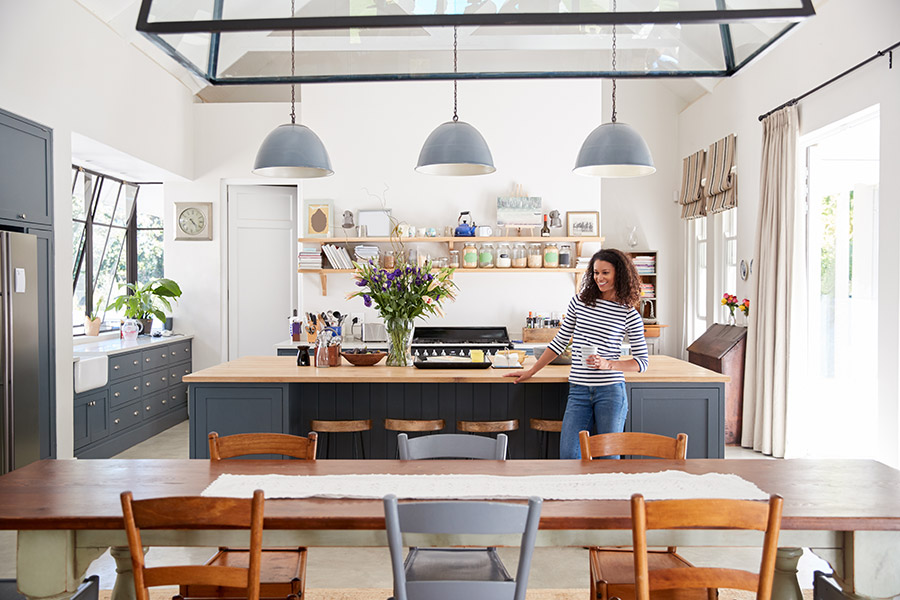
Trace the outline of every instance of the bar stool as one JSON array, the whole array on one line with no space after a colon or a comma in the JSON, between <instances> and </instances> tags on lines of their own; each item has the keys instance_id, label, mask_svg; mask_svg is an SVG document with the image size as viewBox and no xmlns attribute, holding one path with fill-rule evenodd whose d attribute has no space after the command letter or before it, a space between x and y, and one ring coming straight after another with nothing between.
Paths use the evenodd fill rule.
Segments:
<instances>
[{"instance_id":1,"label":"bar stool","mask_svg":"<svg viewBox=\"0 0 900 600\"><path fill-rule=\"evenodd\" d=\"M372 420L310 420L310 429L320 434L328 434L322 445L324 448L324 459L329 458L329 452L334 443L332 434L337 433L354 433L353 456L354 459L359 458L365 459L365 453L362 432L372 430ZM359 449L359 453L357 453L357 442Z\"/></svg>"},{"instance_id":2,"label":"bar stool","mask_svg":"<svg viewBox=\"0 0 900 600\"><path fill-rule=\"evenodd\" d=\"M485 433L494 434L507 432L517 430L519 425L517 418L512 420L496 421L457 421L457 430L461 432L472 433Z\"/></svg>"},{"instance_id":3,"label":"bar stool","mask_svg":"<svg viewBox=\"0 0 900 600\"><path fill-rule=\"evenodd\" d=\"M395 419L388 418L384 419L384 430L410 433L417 432L431 432L444 430L445 425L445 421L441 419L424 420L418 419Z\"/></svg>"},{"instance_id":4,"label":"bar stool","mask_svg":"<svg viewBox=\"0 0 900 600\"><path fill-rule=\"evenodd\" d=\"M549 459L549 449L550 433L561 433L562 420L551 420L532 418L529 421L530 428L538 432L539 443L542 449L542 459Z\"/></svg>"}]
</instances>

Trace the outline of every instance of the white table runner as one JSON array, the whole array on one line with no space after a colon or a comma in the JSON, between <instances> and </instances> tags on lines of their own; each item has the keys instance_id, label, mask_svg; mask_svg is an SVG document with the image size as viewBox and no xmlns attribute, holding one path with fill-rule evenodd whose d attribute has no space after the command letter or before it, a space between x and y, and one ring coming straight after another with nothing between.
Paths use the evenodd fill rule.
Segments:
<instances>
[{"instance_id":1,"label":"white table runner","mask_svg":"<svg viewBox=\"0 0 900 600\"><path fill-rule=\"evenodd\" d=\"M648 500L665 499L713 498L767 500L768 495L752 483L734 474L710 473L698 475L672 470L660 472L630 474L622 473L582 474L574 475L510 476L459 474L408 475L404 474L359 474L312 476L222 474L202 492L203 496L250 498L255 489L263 489L266 498L304 498L313 497L336 498L379 499L392 493L403 499L517 499L537 496L547 500L627 500L635 493L642 493Z\"/></svg>"}]
</instances>

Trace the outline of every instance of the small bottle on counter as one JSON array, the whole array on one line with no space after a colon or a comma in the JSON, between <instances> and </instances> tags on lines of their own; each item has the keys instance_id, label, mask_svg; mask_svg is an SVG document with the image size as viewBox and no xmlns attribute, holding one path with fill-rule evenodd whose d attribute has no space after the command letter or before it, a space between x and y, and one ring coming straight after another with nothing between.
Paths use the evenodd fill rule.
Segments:
<instances>
[{"instance_id":1,"label":"small bottle on counter","mask_svg":"<svg viewBox=\"0 0 900 600\"><path fill-rule=\"evenodd\" d=\"M525 245L522 243L515 243L515 244L512 250L512 267L517 268L523 268L527 267L527 251Z\"/></svg>"},{"instance_id":2,"label":"small bottle on counter","mask_svg":"<svg viewBox=\"0 0 900 600\"><path fill-rule=\"evenodd\" d=\"M528 259L527 263L529 268L539 268L543 266L543 257L541 243L530 243L528 249Z\"/></svg>"},{"instance_id":3,"label":"small bottle on counter","mask_svg":"<svg viewBox=\"0 0 900 600\"><path fill-rule=\"evenodd\" d=\"M512 265L511 251L508 243L502 243L498 244L496 263L497 268L508 268Z\"/></svg>"},{"instance_id":4,"label":"small bottle on counter","mask_svg":"<svg viewBox=\"0 0 900 600\"><path fill-rule=\"evenodd\" d=\"M526 320L526 328L533 328L534 323L532 313L533 312L529 311L528 316Z\"/></svg>"},{"instance_id":5,"label":"small bottle on counter","mask_svg":"<svg viewBox=\"0 0 900 600\"><path fill-rule=\"evenodd\" d=\"M559 250L555 242L549 242L544 246L543 253L543 267L548 268L555 268L559 267Z\"/></svg>"},{"instance_id":6,"label":"small bottle on counter","mask_svg":"<svg viewBox=\"0 0 900 600\"><path fill-rule=\"evenodd\" d=\"M476 268L478 265L478 252L477 248L473 242L467 242L463 250L463 255L462 266L465 268Z\"/></svg>"}]
</instances>

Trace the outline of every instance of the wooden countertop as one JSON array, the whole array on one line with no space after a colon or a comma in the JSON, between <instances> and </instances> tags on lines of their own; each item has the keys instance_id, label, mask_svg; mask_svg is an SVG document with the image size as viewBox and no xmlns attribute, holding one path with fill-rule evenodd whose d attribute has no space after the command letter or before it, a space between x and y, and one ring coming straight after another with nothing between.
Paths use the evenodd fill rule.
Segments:
<instances>
[{"instance_id":1,"label":"wooden countertop","mask_svg":"<svg viewBox=\"0 0 900 600\"><path fill-rule=\"evenodd\" d=\"M295 357L249 356L204 369L183 377L183 381L190 383L289 383L297 382L318 383L512 383L513 379L502 376L514 370L492 368L471 370L449 369L418 369L414 367L387 367L382 364L368 367L352 366L342 358L342 366L329 368L297 367ZM728 382L730 377L672 357L661 355L651 355L649 369L643 373L625 373L626 382ZM567 382L569 366L548 365L527 382L542 383ZM535 358L527 357L525 366L533 364Z\"/></svg>"}]
</instances>

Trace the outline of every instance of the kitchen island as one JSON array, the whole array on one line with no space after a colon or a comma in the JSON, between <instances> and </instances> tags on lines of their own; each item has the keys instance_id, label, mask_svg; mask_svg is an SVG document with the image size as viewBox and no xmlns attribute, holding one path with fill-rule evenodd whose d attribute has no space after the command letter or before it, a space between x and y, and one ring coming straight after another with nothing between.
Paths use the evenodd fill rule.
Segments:
<instances>
[{"instance_id":1,"label":"kitchen island","mask_svg":"<svg viewBox=\"0 0 900 600\"><path fill-rule=\"evenodd\" d=\"M368 458L395 458L397 433L383 430L383 419L445 419L444 433L456 433L456 420L519 420L519 429L508 433L510 458L540 458L539 432L529 429L529 418L562 419L567 396L569 366L548 365L527 382L513 385L511 378L502 377L508 369L419 369L411 367L356 367L342 361L342 366L328 368L298 367L293 357L245 357L196 372L182 378L189 386L191 424L190 458L208 458L207 434L213 430L222 435L251 432L276 432L307 435L311 419L372 419L374 428L363 436ZM729 377L668 356L653 355L646 373L625 373L629 410L625 430L671 435L688 433L688 458L724 458L724 384ZM351 456L351 435L342 435L337 441L337 459ZM558 456L558 436L554 435L550 448L550 458ZM535 360L528 357L526 367Z\"/></svg>"}]
</instances>

